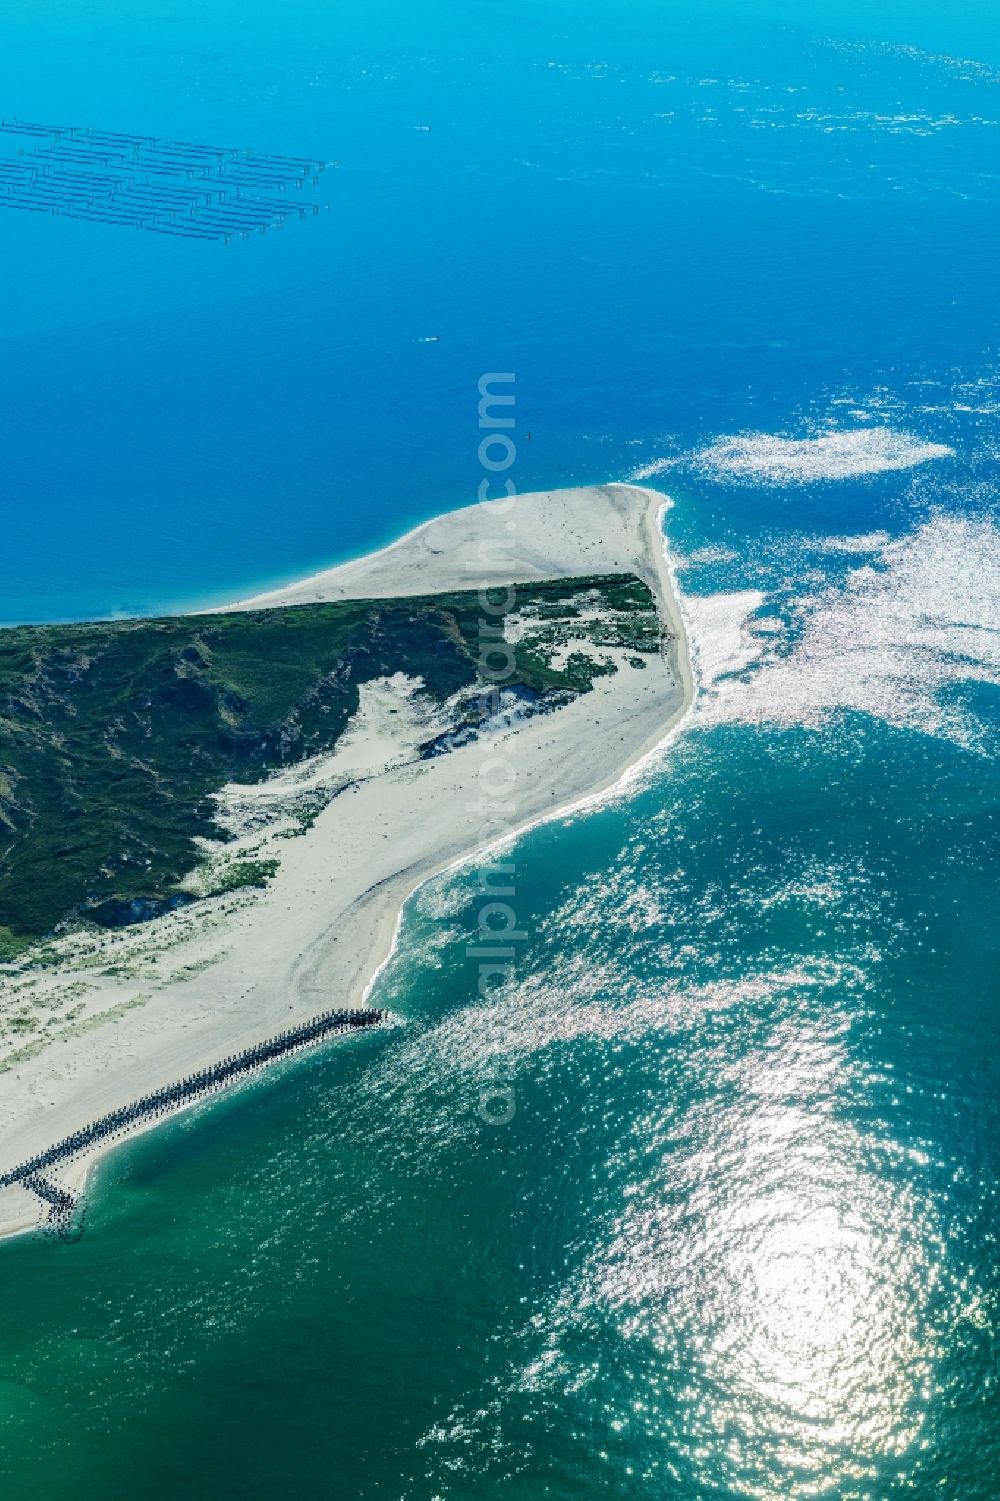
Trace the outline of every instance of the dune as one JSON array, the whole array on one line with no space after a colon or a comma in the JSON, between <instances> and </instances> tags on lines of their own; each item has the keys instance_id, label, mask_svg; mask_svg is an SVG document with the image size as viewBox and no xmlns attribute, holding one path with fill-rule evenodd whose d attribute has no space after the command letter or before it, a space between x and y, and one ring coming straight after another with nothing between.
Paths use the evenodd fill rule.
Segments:
<instances>
[{"instance_id":1,"label":"dune","mask_svg":"<svg viewBox=\"0 0 1000 1501\"><path fill-rule=\"evenodd\" d=\"M364 714L331 767L338 791L304 835L284 842L279 869L270 885L253 900L213 897L103 942L102 963L80 961L23 981L42 989L77 984L81 992L78 1022L62 1036L18 1059L4 1075L0 1101L0 1175L106 1113L333 1008L361 1007L393 947L403 904L421 883L454 863L475 858L521 830L605 794L668 737L691 704L693 689L684 630L661 527L664 496L638 486L609 485L538 493L465 507L432 520L377 552L228 608L251 609L345 599L391 598L612 572L633 573L649 585L665 628L663 651L641 671L622 659L617 670L556 712L520 718L444 755L420 760L407 685L394 698L391 682L366 700ZM0 1234L15 1234L32 1224L23 1185L0 1189ZM106 1143L78 1155L47 1176L58 1185L77 1192ZM504 793L484 807L484 766L504 764ZM247 799L282 795L278 780L245 790ZM325 773L314 766L299 775L314 780Z\"/></svg>"}]
</instances>

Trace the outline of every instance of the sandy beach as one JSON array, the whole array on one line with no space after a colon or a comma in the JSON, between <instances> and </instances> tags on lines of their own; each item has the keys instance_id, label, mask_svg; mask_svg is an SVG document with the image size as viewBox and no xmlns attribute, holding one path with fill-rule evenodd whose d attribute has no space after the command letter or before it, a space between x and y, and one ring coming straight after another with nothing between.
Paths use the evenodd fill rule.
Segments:
<instances>
[{"instance_id":1,"label":"sandy beach","mask_svg":"<svg viewBox=\"0 0 1000 1501\"><path fill-rule=\"evenodd\" d=\"M67 946L62 968L0 975L1 1005L68 1006L66 1025L44 1046L8 1058L0 1089L0 1173L101 1115L330 1008L358 1006L392 949L402 905L429 876L494 844L499 830L484 823L480 774L487 758L501 757L516 773L504 810L504 838L606 792L666 738L692 702L693 688L683 624L660 525L665 496L636 486L612 485L535 494L463 508L424 524L384 550L229 608L251 609L343 599L386 598L610 572L634 572L653 590L668 639L664 653L641 672L623 659L615 673L557 712L529 717L432 760L420 760L416 749L428 726L409 684L388 682L363 697L363 711L327 763L296 768L271 782L229 791L229 811L249 849L255 839L253 814L305 786L329 785L337 791L306 833L280 842L280 869L260 894L211 898L136 928ZM39 1223L42 1206L19 1185L0 1191L0 1236ZM90 1152L51 1176L63 1186L79 1189L97 1154Z\"/></svg>"}]
</instances>

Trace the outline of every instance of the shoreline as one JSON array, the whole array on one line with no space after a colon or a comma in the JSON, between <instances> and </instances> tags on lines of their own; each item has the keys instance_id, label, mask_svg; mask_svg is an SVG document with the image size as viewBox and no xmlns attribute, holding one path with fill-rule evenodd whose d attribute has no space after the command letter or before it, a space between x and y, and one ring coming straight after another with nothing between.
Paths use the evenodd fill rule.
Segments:
<instances>
[{"instance_id":1,"label":"shoreline","mask_svg":"<svg viewBox=\"0 0 1000 1501\"><path fill-rule=\"evenodd\" d=\"M671 505L669 497L656 495L658 506L652 521L655 532L651 539L655 546L656 534L660 537L665 559L664 571L671 590L663 598L675 607L678 629L675 634L683 661L682 672L687 674L685 699L674 717L667 722L663 732L604 785L583 793L573 804L562 804L486 844L476 846L424 874L405 896L397 912L391 945L373 973L362 995L362 1002L367 1002L375 985L395 954L407 903L429 882L450 871L460 869L475 859L500 853L509 845L533 830L557 819L573 817L590 809L602 806L637 780L654 756L673 740L690 714L694 702L696 681L676 578L667 561L666 539L662 531L662 521Z\"/></svg>"},{"instance_id":2,"label":"shoreline","mask_svg":"<svg viewBox=\"0 0 1000 1501\"><path fill-rule=\"evenodd\" d=\"M553 715L528 720L490 739L516 761L520 775L518 815L504 831L485 841L455 801L472 790L484 747L469 745L429 762L405 762L360 778L328 806L260 901L222 914L205 936L189 910L142 926L168 934L186 964L147 995L134 985L98 985L94 1028L81 1040L57 1040L18 1069L13 1101L0 1121L0 1175L64 1140L85 1125L234 1052L255 1047L289 1026L300 1026L330 1007L364 1007L397 948L406 903L427 881L504 846L540 824L596 807L630 784L690 713L695 688L680 600L661 525L669 500L662 493L628 484L519 496L512 502L486 502L432 519L378 552L226 608L260 609L321 599L399 597L612 571L635 572L650 586L671 647L650 672L620 671ZM0 1189L0 1238L34 1229L22 1189ZM84 1150L61 1168L56 1187L82 1193L91 1170L111 1143ZM508 538L514 559L486 558L484 538ZM207 978L188 977L201 964ZM130 940L138 952L146 935Z\"/></svg>"}]
</instances>

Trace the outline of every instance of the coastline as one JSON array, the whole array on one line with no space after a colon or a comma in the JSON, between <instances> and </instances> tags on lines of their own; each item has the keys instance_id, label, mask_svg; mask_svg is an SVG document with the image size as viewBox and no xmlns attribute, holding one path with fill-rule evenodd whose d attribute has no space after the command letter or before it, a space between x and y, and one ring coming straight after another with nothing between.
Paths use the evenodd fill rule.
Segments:
<instances>
[{"instance_id":1,"label":"coastline","mask_svg":"<svg viewBox=\"0 0 1000 1501\"><path fill-rule=\"evenodd\" d=\"M484 748L473 743L431 761L403 760L362 774L328 805L306 836L292 842L273 885L252 905L219 903L206 923L191 908L144 926L168 939L143 970L142 947L154 934L129 935L139 979L91 981L86 1032L54 1042L7 1073L0 1112L0 1172L6 1171L104 1114L330 1008L363 1006L396 947L405 904L417 889L444 870L467 863L541 823L593 806L630 781L685 718L695 696L686 633L661 526L666 496L631 484L548 492L470 506L425 523L385 549L227 609L254 609L332 599L398 597L611 571L636 572L650 587L672 645L651 671L620 671L553 715L537 716L496 732L490 740L518 769L517 814L503 833L484 840L471 801ZM0 1237L33 1228L23 1187L0 1190ZM93 1165L112 1143L102 1143L67 1162L53 1176L60 1187L80 1192ZM166 954L169 962L157 973L148 968Z\"/></svg>"}]
</instances>

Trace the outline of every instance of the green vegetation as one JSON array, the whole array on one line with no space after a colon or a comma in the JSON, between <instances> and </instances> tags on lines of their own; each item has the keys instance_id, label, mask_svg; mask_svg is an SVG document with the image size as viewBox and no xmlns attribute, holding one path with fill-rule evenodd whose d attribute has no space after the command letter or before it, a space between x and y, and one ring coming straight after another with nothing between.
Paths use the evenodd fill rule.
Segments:
<instances>
[{"instance_id":1,"label":"green vegetation","mask_svg":"<svg viewBox=\"0 0 1000 1501\"><path fill-rule=\"evenodd\" d=\"M219 895L243 889L264 889L277 872L280 861L274 858L236 861L210 878L206 885L205 895Z\"/></svg>"},{"instance_id":2,"label":"green vegetation","mask_svg":"<svg viewBox=\"0 0 1000 1501\"><path fill-rule=\"evenodd\" d=\"M31 942L30 938L23 936L16 936L8 926L0 926L0 963L13 961Z\"/></svg>"},{"instance_id":3,"label":"green vegetation","mask_svg":"<svg viewBox=\"0 0 1000 1501\"><path fill-rule=\"evenodd\" d=\"M616 671L606 649L620 649L632 654L658 652L662 628L648 587L632 576L574 580L572 596L550 599L525 592L512 612L519 624L518 669L530 673L533 686L548 690L569 688L576 693L589 691L595 678ZM589 644L585 652L568 645L583 639ZM646 665L642 658L631 655L630 665Z\"/></svg>"},{"instance_id":4,"label":"green vegetation","mask_svg":"<svg viewBox=\"0 0 1000 1501\"><path fill-rule=\"evenodd\" d=\"M90 919L109 925L141 920L189 899L178 887L201 860L197 838L225 838L216 821L212 795L229 781L256 782L286 766L332 748L358 706L358 684L400 671L423 679L426 692L439 702L479 684L482 610L476 592L408 599L310 605L251 612L61 626L22 627L0 631L0 961L69 919ZM609 576L521 586L511 614L526 622L506 684L539 695L588 691L595 676L615 668L575 650L560 669L552 664L552 650L568 638L649 653L659 646L659 626L647 587L630 577ZM274 862L247 861L230 866L225 889L266 883Z\"/></svg>"}]
</instances>

